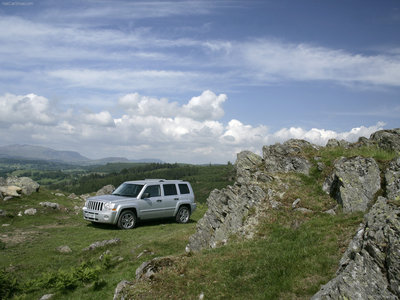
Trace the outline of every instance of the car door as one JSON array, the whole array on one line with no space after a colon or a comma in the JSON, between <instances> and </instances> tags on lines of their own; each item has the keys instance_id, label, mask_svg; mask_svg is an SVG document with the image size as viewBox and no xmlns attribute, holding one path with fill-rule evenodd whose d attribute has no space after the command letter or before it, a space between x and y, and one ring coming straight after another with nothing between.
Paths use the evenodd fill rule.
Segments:
<instances>
[{"instance_id":1,"label":"car door","mask_svg":"<svg viewBox=\"0 0 400 300\"><path fill-rule=\"evenodd\" d=\"M141 219L151 219L156 218L163 217L163 201L161 193L161 188L159 184L154 185L148 185L144 191L142 195L147 195L147 197L143 197L139 201L140 215Z\"/></svg>"},{"instance_id":2,"label":"car door","mask_svg":"<svg viewBox=\"0 0 400 300\"><path fill-rule=\"evenodd\" d=\"M180 199L178 193L176 185L177 184L171 183L167 184L163 184L163 190L164 194L163 199L163 205L164 213L163 213L165 217L172 217L174 213L177 203Z\"/></svg>"}]
</instances>

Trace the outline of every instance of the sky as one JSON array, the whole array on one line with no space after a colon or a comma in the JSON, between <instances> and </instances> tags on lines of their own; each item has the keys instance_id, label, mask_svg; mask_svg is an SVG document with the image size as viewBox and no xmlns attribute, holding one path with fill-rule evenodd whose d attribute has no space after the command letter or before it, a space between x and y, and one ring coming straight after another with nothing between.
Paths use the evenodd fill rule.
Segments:
<instances>
[{"instance_id":1,"label":"sky","mask_svg":"<svg viewBox=\"0 0 400 300\"><path fill-rule=\"evenodd\" d=\"M323 146L331 138L355 141L380 129L400 128L400 0L297 0L132 1L90 0L76 1L36 0L12 1L2 0L0 6L0 145L25 144L45 146L58 150L73 150L93 159L116 156L132 159L154 158L169 162L196 163L218 163L235 162L237 152L248 150L261 154L262 146L297 138Z\"/></svg>"}]
</instances>

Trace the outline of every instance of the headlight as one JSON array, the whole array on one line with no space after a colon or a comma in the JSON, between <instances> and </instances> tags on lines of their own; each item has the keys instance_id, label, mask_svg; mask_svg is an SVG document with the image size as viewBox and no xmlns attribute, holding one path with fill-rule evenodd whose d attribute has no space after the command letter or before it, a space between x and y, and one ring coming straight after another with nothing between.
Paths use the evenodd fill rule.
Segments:
<instances>
[{"instance_id":1,"label":"headlight","mask_svg":"<svg viewBox=\"0 0 400 300\"><path fill-rule=\"evenodd\" d=\"M114 204L110 202L106 202L104 205L104 208L107 210L112 210L114 208Z\"/></svg>"}]
</instances>

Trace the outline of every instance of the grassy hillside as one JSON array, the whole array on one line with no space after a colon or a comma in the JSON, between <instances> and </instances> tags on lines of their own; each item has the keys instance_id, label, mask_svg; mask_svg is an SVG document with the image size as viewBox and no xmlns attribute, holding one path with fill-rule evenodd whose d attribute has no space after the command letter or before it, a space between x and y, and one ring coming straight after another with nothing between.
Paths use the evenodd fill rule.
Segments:
<instances>
[{"instance_id":1,"label":"grassy hillside","mask_svg":"<svg viewBox=\"0 0 400 300\"><path fill-rule=\"evenodd\" d=\"M39 193L2 203L1 209L7 210L7 216L0 218L0 224L11 224L0 228L0 285L1 297L13 296L17 299L37 299L48 293L56 293L55 299L111 299L116 285L123 279L134 280L136 268L143 262L159 256L173 255L179 257L173 266L164 268L149 282L140 282L129 293L136 299L198 299L203 292L205 299L308 299L334 275L339 260L363 218L361 213L332 215L322 213L336 205L335 201L322 191L321 186L337 157L359 155L375 157L383 171L389 160L393 159L397 154L374 149L348 150L341 148L319 150L311 149L304 153L313 164L309 176L297 174L280 174L280 180L290 188L281 200L282 206L277 210L268 210L258 229L256 239L248 240L232 237L227 245L189 255L184 252L189 236L195 232L196 221L200 219L206 210L205 204L201 204L189 224L177 224L173 221L147 222L132 230L123 231L111 226L95 226L83 220L80 210L75 210L73 206L81 204L80 200L72 200L64 196L55 196L50 190L42 189ZM215 187L220 188L227 184L231 171L231 166L175 166L168 168L149 170L145 177L171 178L174 172L193 183L196 194L207 195ZM113 177L122 180L133 171L128 169L117 173L94 176L100 186L110 182ZM83 251L93 242L119 238L122 242L90 251ZM60 211L39 207L41 201L59 202L63 207ZM312 210L311 214L292 210L292 202L301 197L301 206ZM37 215L17 217L18 212L31 207L39 209ZM72 253L60 253L55 249L66 244L72 249ZM325 169L320 170L317 164L323 162Z\"/></svg>"}]
</instances>

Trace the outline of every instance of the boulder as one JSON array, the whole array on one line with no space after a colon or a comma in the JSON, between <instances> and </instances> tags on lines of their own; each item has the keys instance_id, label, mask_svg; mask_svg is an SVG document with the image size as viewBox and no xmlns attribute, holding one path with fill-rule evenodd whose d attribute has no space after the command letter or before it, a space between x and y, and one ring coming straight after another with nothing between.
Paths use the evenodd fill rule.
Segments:
<instances>
[{"instance_id":1,"label":"boulder","mask_svg":"<svg viewBox=\"0 0 400 300\"><path fill-rule=\"evenodd\" d=\"M274 145L270 146L263 146L263 157L265 164L266 171L271 173L276 172L280 172L284 173L291 172L296 172L306 174L308 174L311 164L308 159L304 157L303 152L306 148L316 147L309 142L302 140L296 140L292 139L282 144L278 143Z\"/></svg>"},{"instance_id":2,"label":"boulder","mask_svg":"<svg viewBox=\"0 0 400 300\"><path fill-rule=\"evenodd\" d=\"M0 186L0 192L4 198L4 201L6 197L20 197L21 195L22 190L20 187L11 185L9 186Z\"/></svg>"},{"instance_id":3,"label":"boulder","mask_svg":"<svg viewBox=\"0 0 400 300\"><path fill-rule=\"evenodd\" d=\"M246 235L246 222L249 221L247 218L251 210L256 208L266 197L266 193L257 185L235 185L227 187L221 190L213 190L207 199L208 209L202 219L197 222L196 233L189 238L189 243L186 248L186 252L194 251L198 251L204 248L215 248L218 244L225 243L231 235L236 234Z\"/></svg>"},{"instance_id":4,"label":"boulder","mask_svg":"<svg viewBox=\"0 0 400 300\"><path fill-rule=\"evenodd\" d=\"M28 195L32 194L34 192L38 192L40 188L39 184L28 177L19 177L11 176L13 177L8 177L6 180L6 184L9 186L17 186L21 188L23 194Z\"/></svg>"},{"instance_id":5,"label":"boulder","mask_svg":"<svg viewBox=\"0 0 400 300\"><path fill-rule=\"evenodd\" d=\"M388 203L387 199L379 196L377 201L373 206L368 214L364 218L364 223L360 226L356 235L350 243L340 262L336 277L323 286L311 299L315 300L320 299L400 299L400 237L399 233L400 229L400 209L398 206Z\"/></svg>"},{"instance_id":6,"label":"boulder","mask_svg":"<svg viewBox=\"0 0 400 300\"><path fill-rule=\"evenodd\" d=\"M385 173L386 189L386 195L388 199L393 200L400 200L400 158L398 158L390 162L390 163L388 168Z\"/></svg>"},{"instance_id":7,"label":"boulder","mask_svg":"<svg viewBox=\"0 0 400 300\"><path fill-rule=\"evenodd\" d=\"M34 208L28 208L30 209L26 209L24 212L25 215L30 215L32 216L36 214L37 212L38 211Z\"/></svg>"},{"instance_id":8,"label":"boulder","mask_svg":"<svg viewBox=\"0 0 400 300\"><path fill-rule=\"evenodd\" d=\"M348 149L350 147L350 143L347 141L343 140L329 139L326 145L326 147L330 148L335 147L342 147L346 149Z\"/></svg>"},{"instance_id":9,"label":"boulder","mask_svg":"<svg viewBox=\"0 0 400 300\"><path fill-rule=\"evenodd\" d=\"M381 188L380 180L380 172L378 164L371 158L365 158L357 156L359 157L347 158L342 157L334 163L334 168L333 173L324 181L323 190L329 194L343 207L343 211L346 213L361 211L365 212L371 204L377 191Z\"/></svg>"},{"instance_id":10,"label":"boulder","mask_svg":"<svg viewBox=\"0 0 400 300\"><path fill-rule=\"evenodd\" d=\"M46 202L40 202L39 205L45 207L47 207L58 210L60 209L60 205L58 203Z\"/></svg>"},{"instance_id":11,"label":"boulder","mask_svg":"<svg viewBox=\"0 0 400 300\"><path fill-rule=\"evenodd\" d=\"M109 184L110 185L103 186L101 189L96 192L96 196L105 195L111 194L115 189L115 187L113 185Z\"/></svg>"},{"instance_id":12,"label":"boulder","mask_svg":"<svg viewBox=\"0 0 400 300\"><path fill-rule=\"evenodd\" d=\"M400 151L400 128L395 128L397 129L387 130L381 130L374 133L370 136L370 140L371 140L377 144L380 148L391 151Z\"/></svg>"}]
</instances>

